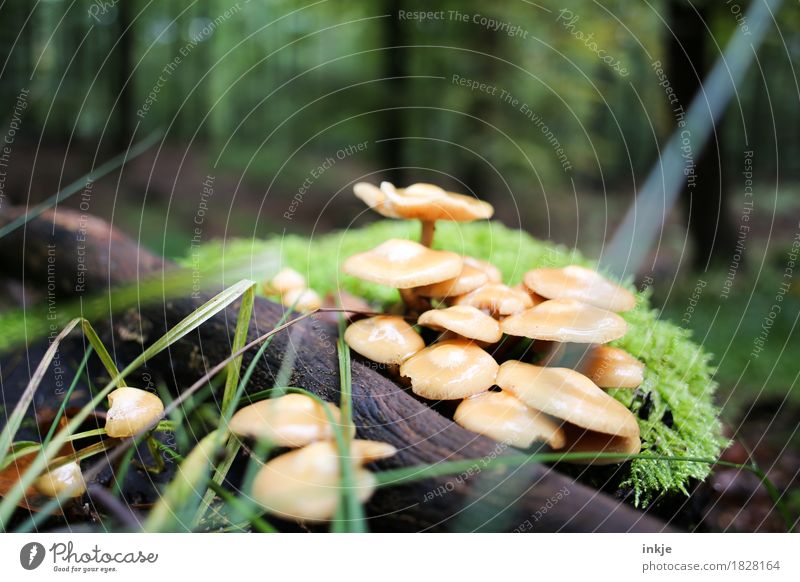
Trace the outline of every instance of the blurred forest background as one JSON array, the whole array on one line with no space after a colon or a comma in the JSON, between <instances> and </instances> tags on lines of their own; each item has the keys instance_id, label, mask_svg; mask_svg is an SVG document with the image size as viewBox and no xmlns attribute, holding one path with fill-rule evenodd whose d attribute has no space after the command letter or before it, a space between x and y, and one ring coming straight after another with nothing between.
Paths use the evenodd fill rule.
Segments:
<instances>
[{"instance_id":1,"label":"blurred forest background","mask_svg":"<svg viewBox=\"0 0 800 582\"><path fill-rule=\"evenodd\" d=\"M55 0L0 2L1 132L13 136L4 173L2 204L35 204L156 129L165 136L143 156L94 185L87 208L171 257L187 253L200 203L207 204L202 238L321 232L374 220L350 194L356 180L430 181L492 201L500 220L544 238L575 246L593 257L609 238L677 123L666 89L671 87L684 109L732 34L745 30L748 1L572 1L567 3L374 1L198 0L184 2ZM800 54L800 12L796 2L786 2L697 166L695 200L687 196L671 216L646 281L654 291L654 305L691 330L715 354L732 415L755 402L774 408L793 392L800 364L788 358L800 308L800 282L793 278L780 316L772 326L765 351L755 359L749 355L776 298L800 218L800 115L797 65ZM745 243L739 238L749 170L752 174L754 208ZM727 300L720 295L733 262L737 271ZM442 11L441 19L401 15L417 10ZM209 180L214 186L210 199L202 193ZM601 61L598 49L618 66Z\"/></svg>"}]
</instances>

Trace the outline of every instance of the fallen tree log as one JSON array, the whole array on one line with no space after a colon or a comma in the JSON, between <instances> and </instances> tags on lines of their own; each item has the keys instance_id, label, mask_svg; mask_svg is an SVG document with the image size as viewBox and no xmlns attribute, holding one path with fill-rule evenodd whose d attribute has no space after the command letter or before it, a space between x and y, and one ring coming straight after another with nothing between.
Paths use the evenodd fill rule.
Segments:
<instances>
[{"instance_id":1,"label":"fallen tree log","mask_svg":"<svg viewBox=\"0 0 800 582\"><path fill-rule=\"evenodd\" d=\"M667 528L662 522L603 493L579 483L544 465L529 465L512 469L481 469L486 460L517 451L463 429L360 360L354 359L352 369L353 413L359 437L387 442L398 448L398 455L379 463L380 470L450 460L476 459L475 469L456 476L437 478L381 489L367 505L372 531L427 531L478 528L491 531L661 531ZM173 267L101 221L63 208L56 213L46 212L0 242L5 260L0 268L6 276L23 277L27 285L52 283L53 292L63 297L107 291L113 287ZM309 318L277 335L257 368L248 390L254 391L270 388L290 345L296 356L290 384L306 388L329 401L339 402L339 379L335 327L319 318ZM229 355L239 305L232 305L148 364L179 392ZM116 357L126 361L186 316L208 297L175 299L121 314L106 331L113 336ZM251 340L273 328L285 311L282 306L258 297L248 335ZM470 522L470 507L480 503L482 519ZM48 282L48 266L52 261L61 275ZM21 213L20 209L9 209L0 219L0 224ZM75 283L79 267L81 272L79 288ZM249 364L253 352L243 358Z\"/></svg>"}]
</instances>

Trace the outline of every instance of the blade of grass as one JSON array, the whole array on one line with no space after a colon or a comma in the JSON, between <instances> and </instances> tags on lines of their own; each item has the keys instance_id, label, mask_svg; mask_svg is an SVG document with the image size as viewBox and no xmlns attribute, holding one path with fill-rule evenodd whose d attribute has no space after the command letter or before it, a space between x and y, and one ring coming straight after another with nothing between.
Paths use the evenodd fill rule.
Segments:
<instances>
[{"instance_id":1,"label":"blade of grass","mask_svg":"<svg viewBox=\"0 0 800 582\"><path fill-rule=\"evenodd\" d=\"M189 516L193 514L193 506L200 503L202 496L201 491L205 489L205 482L209 479L210 465L209 459L213 457L217 444L218 435L217 431L212 431L199 442L179 466L175 477L166 487L161 494L159 499L144 521L142 530L151 533L179 531L191 531L191 520Z\"/></svg>"},{"instance_id":2,"label":"blade of grass","mask_svg":"<svg viewBox=\"0 0 800 582\"><path fill-rule=\"evenodd\" d=\"M340 400L341 424L345 429L339 431L343 434L339 444L341 483L341 497L340 506L337 511L337 517L332 524L332 531L342 531L363 533L367 531L363 509L354 486L353 465L350 459L351 433L346 428L352 426L352 392L351 361L349 347L344 340L344 317L340 312L339 317L339 337L337 343L340 379Z\"/></svg>"},{"instance_id":3,"label":"blade of grass","mask_svg":"<svg viewBox=\"0 0 800 582\"><path fill-rule=\"evenodd\" d=\"M238 363L237 368L235 390L230 390L230 374L226 380L225 394L229 397L223 400L221 426L225 426L225 434L228 439L226 457L216 469L211 482L221 485L240 450L241 444L239 438L230 438L227 429L228 424L234 413L248 384L257 364L271 343L271 338L264 342L249 365L243 377L239 377L244 345L246 341L254 300L255 288L253 288L249 308L243 305L244 314L240 311L232 353L242 352L237 356L233 356L230 365L234 362ZM194 521L196 526L200 523L211 506L215 493L213 489L209 488L204 497ZM284 324L295 306L296 302L290 308L285 311L275 327L279 327ZM278 373L280 379L285 367L286 360L284 360Z\"/></svg>"},{"instance_id":4,"label":"blade of grass","mask_svg":"<svg viewBox=\"0 0 800 582\"><path fill-rule=\"evenodd\" d=\"M0 229L0 238L4 237L22 226L45 211L80 191L89 184L94 182L131 160L136 158L155 144L163 135L162 130L156 130L128 149L102 164L98 167L70 184L52 196L29 210L25 215L11 221Z\"/></svg>"},{"instance_id":5,"label":"blade of grass","mask_svg":"<svg viewBox=\"0 0 800 582\"><path fill-rule=\"evenodd\" d=\"M55 337L41 360L8 420L6 425L0 435L0 459L4 459L22 422L24 416L45 374L57 352L61 341L69 335L76 326L80 323L80 319L74 319Z\"/></svg>"},{"instance_id":6,"label":"blade of grass","mask_svg":"<svg viewBox=\"0 0 800 582\"><path fill-rule=\"evenodd\" d=\"M232 353L238 352L247 342L247 335L252 315L255 297L255 283L242 295L242 300L237 319L237 323L232 344ZM222 410L225 411L229 409L239 383L241 366L243 354L239 354L228 365L228 371L222 401Z\"/></svg>"},{"instance_id":7,"label":"blade of grass","mask_svg":"<svg viewBox=\"0 0 800 582\"><path fill-rule=\"evenodd\" d=\"M788 533L793 533L797 519L792 513L783 498L784 496L775 485L765 472L756 463L753 459L750 464L744 466L745 468L749 466L750 470L759 478L784 523Z\"/></svg>"},{"instance_id":8,"label":"blade of grass","mask_svg":"<svg viewBox=\"0 0 800 582\"><path fill-rule=\"evenodd\" d=\"M230 469L240 450L240 442L236 439L229 439L225 448L225 456L221 463L214 467L214 473L207 485L207 489L192 521L194 527L198 527L211 507L216 493L214 485L222 485ZM211 459L208 463L211 464Z\"/></svg>"},{"instance_id":9,"label":"blade of grass","mask_svg":"<svg viewBox=\"0 0 800 582\"><path fill-rule=\"evenodd\" d=\"M96 352L102 363L112 378L120 376L119 371L113 359L95 331L85 318L82 322L82 329L85 336ZM117 383L117 387L123 387L128 386L121 377Z\"/></svg>"},{"instance_id":10,"label":"blade of grass","mask_svg":"<svg viewBox=\"0 0 800 582\"><path fill-rule=\"evenodd\" d=\"M47 434L42 443L43 448L47 446L55 433L57 427L65 412L67 406L76 387L81 375L86 368L89 359L94 349L91 344L86 350L84 355L76 371L75 376L72 381L51 424Z\"/></svg>"},{"instance_id":11,"label":"blade of grass","mask_svg":"<svg viewBox=\"0 0 800 582\"><path fill-rule=\"evenodd\" d=\"M28 308L9 311L0 315L0 329L4 330L0 338L0 353L46 337L52 327L61 328L72 318L82 317L90 321L101 320L132 306L142 306L178 297L185 297L198 291L194 287L199 276L202 291L230 286L229 280L252 276L256 278L260 275L254 272L253 265L257 264L261 270L268 270L270 266L277 263L277 258L267 251L256 257L226 263L222 258L217 262L210 261L203 264L199 273L187 268L177 269L140 279L130 284L115 287L112 293L105 291L83 299L62 303L55 316L48 314L46 305L40 304Z\"/></svg>"},{"instance_id":12,"label":"blade of grass","mask_svg":"<svg viewBox=\"0 0 800 582\"><path fill-rule=\"evenodd\" d=\"M251 510L244 507L241 501L237 497L227 490L219 485L213 484L214 492L225 502L234 508L238 512L244 515L246 520L255 527L255 529L262 533L277 533L276 529L259 515ZM179 454L158 442L158 446L179 462L183 462L184 458Z\"/></svg>"},{"instance_id":13,"label":"blade of grass","mask_svg":"<svg viewBox=\"0 0 800 582\"><path fill-rule=\"evenodd\" d=\"M113 483L111 491L112 496L117 497L122 493L122 487L126 477L130 469L134 454L137 452L139 446L143 440L152 438L150 434L145 433L137 436L133 439L133 443L125 452L117 466L118 470L113 475ZM153 430L153 432L173 432L176 425L172 420L162 420ZM158 462L154 457L153 462ZM157 442L154 438L152 442Z\"/></svg>"},{"instance_id":14,"label":"blade of grass","mask_svg":"<svg viewBox=\"0 0 800 582\"><path fill-rule=\"evenodd\" d=\"M253 310L256 288L254 283L243 296L237 318L237 323L231 349L232 353L236 353L245 345ZM237 440L230 440L226 425L220 425L226 428L218 430L219 440L227 439L226 447L227 451L226 456L220 465L216 466L211 482L218 484L222 484L239 451L239 445ZM239 382L243 353L233 359L228 365L221 410L227 412L233 403ZM194 525L198 525L211 505L215 494L210 487L204 496L193 521Z\"/></svg>"},{"instance_id":15,"label":"blade of grass","mask_svg":"<svg viewBox=\"0 0 800 582\"><path fill-rule=\"evenodd\" d=\"M138 448L135 446L131 446L126 451L119 465L119 472L114 472L113 478L114 480L111 491L112 495L117 496L121 494L123 485L135 453Z\"/></svg>"},{"instance_id":16,"label":"blade of grass","mask_svg":"<svg viewBox=\"0 0 800 582\"><path fill-rule=\"evenodd\" d=\"M244 280L223 291L199 307L141 353L117 376L111 379L105 387L73 417L68 425L54 436L51 442L35 460L25 474L6 495L0 503L0 526L4 530L13 511L26 490L46 466L49 460L55 456L69 435L73 433L118 383L123 378L138 368L148 360L182 338L232 303L252 285L252 281ZM40 363L41 375L34 374L31 383L32 389L28 402L39 383L49 362L53 357L55 349L48 360ZM58 339L66 336L81 320L76 319L58 335ZM7 446L0 448L5 453Z\"/></svg>"},{"instance_id":17,"label":"blade of grass","mask_svg":"<svg viewBox=\"0 0 800 582\"><path fill-rule=\"evenodd\" d=\"M280 367L276 375L273 384L271 398L276 398L281 396L285 393L282 388L288 385L293 371L297 356L297 351L294 343L292 340L292 332L290 329L289 334L289 340L286 347Z\"/></svg>"},{"instance_id":18,"label":"blade of grass","mask_svg":"<svg viewBox=\"0 0 800 582\"><path fill-rule=\"evenodd\" d=\"M273 336L297 323L312 316L321 311L340 311L339 309L327 308L322 308L308 312L282 324L250 342L241 350L215 365L191 386L182 392L179 397L166 406L164 415L169 415L202 388L208 385L209 381L223 370L234 357L266 341L270 341ZM124 454L133 443L134 439L126 439L121 444L108 454L105 462L96 464L84 472L85 479L90 479L100 473L107 464L114 461ZM27 532L35 528L49 516L44 512L52 512L59 504L55 502L46 504L40 513L32 516L18 528L18 532ZM147 352L136 359L141 363L153 355ZM0 513L0 527L4 527L3 515ZM129 373L127 369L122 371L123 376ZM3 512L3 506L0 502L0 512Z\"/></svg>"},{"instance_id":19,"label":"blade of grass","mask_svg":"<svg viewBox=\"0 0 800 582\"><path fill-rule=\"evenodd\" d=\"M260 515L252 510L248 510L237 497L221 486L213 482L214 492L226 503L234 509L238 513L242 514L247 521L252 524L255 529L261 533L278 533L278 530L275 528Z\"/></svg>"}]
</instances>

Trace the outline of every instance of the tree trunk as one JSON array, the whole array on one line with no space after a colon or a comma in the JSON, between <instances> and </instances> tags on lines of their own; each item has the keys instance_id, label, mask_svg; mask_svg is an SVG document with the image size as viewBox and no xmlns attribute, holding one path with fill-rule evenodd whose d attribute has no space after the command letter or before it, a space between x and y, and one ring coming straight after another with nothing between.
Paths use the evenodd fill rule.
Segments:
<instances>
[{"instance_id":1,"label":"tree trunk","mask_svg":"<svg viewBox=\"0 0 800 582\"><path fill-rule=\"evenodd\" d=\"M692 266L697 270L706 270L710 264L728 261L736 240L735 229L730 217L726 184L723 179L721 157L722 121L714 129L702 153L698 155L695 150L695 179L693 185L684 187L681 197L690 235L693 245ZM667 55L667 73L680 104L687 112L692 99L701 87L701 80L707 67L707 38L710 33L706 28L710 11L707 6L699 6L685 0L672 0L669 4L669 25Z\"/></svg>"}]
</instances>

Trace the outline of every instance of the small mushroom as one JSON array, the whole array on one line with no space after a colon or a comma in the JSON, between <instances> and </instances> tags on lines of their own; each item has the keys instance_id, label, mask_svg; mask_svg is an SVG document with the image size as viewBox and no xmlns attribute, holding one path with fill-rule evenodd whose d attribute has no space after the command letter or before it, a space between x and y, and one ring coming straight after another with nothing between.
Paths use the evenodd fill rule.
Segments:
<instances>
[{"instance_id":1,"label":"small mushroom","mask_svg":"<svg viewBox=\"0 0 800 582\"><path fill-rule=\"evenodd\" d=\"M635 307L636 299L632 293L613 283L597 272L580 266L573 265L558 269L543 268L531 270L524 275L524 283L532 291L549 299L575 299L599 308L617 312L622 311L627 311Z\"/></svg>"},{"instance_id":2,"label":"small mushroom","mask_svg":"<svg viewBox=\"0 0 800 582\"><path fill-rule=\"evenodd\" d=\"M494 384L498 366L493 357L469 340L455 339L435 343L420 351L401 365L400 371L402 375L410 378L413 392L418 395L431 400L443 400L463 398L485 391Z\"/></svg>"},{"instance_id":3,"label":"small mushroom","mask_svg":"<svg viewBox=\"0 0 800 582\"><path fill-rule=\"evenodd\" d=\"M115 438L124 438L133 436L153 426L164 414L164 405L160 398L154 394L137 388L127 387L120 387L108 394L108 398L110 406L106 418L105 430L108 436Z\"/></svg>"},{"instance_id":4,"label":"small mushroom","mask_svg":"<svg viewBox=\"0 0 800 582\"><path fill-rule=\"evenodd\" d=\"M484 271L469 265L465 262L460 274L454 278L437 283L423 286L416 288L415 291L419 296L438 298L442 299L466 294L482 286L488 282L488 276Z\"/></svg>"},{"instance_id":5,"label":"small mushroom","mask_svg":"<svg viewBox=\"0 0 800 582\"><path fill-rule=\"evenodd\" d=\"M490 262L468 256L464 256L464 262L465 264L483 271L487 275L489 282L498 283L502 283L502 274L498 268Z\"/></svg>"},{"instance_id":6,"label":"small mushroom","mask_svg":"<svg viewBox=\"0 0 800 582\"><path fill-rule=\"evenodd\" d=\"M488 219L493 215L494 209L490 204L465 195L448 192L437 186L423 183L413 184L405 189L399 188L388 182L382 182L380 189L366 183L359 183L354 186L354 193L372 208L384 216L395 218L418 219L422 222L421 244L430 247L432 242L436 220L444 220L464 222L480 219Z\"/></svg>"},{"instance_id":7,"label":"small mushroom","mask_svg":"<svg viewBox=\"0 0 800 582\"><path fill-rule=\"evenodd\" d=\"M57 497L62 494L69 492L69 496L74 498L82 496L86 489L85 482L79 465L77 461L70 461L56 468L45 472L34 481L34 488L43 495L51 497Z\"/></svg>"},{"instance_id":8,"label":"small mushroom","mask_svg":"<svg viewBox=\"0 0 800 582\"><path fill-rule=\"evenodd\" d=\"M587 376L601 388L636 388L643 382L645 365L623 349L607 346L596 346L589 351L579 366L578 370Z\"/></svg>"},{"instance_id":9,"label":"small mushroom","mask_svg":"<svg viewBox=\"0 0 800 582\"><path fill-rule=\"evenodd\" d=\"M571 369L542 367L511 360L502 364L499 369L496 382L501 388L510 392L529 406L581 427L606 434L630 437L639 437L639 425L634 415L623 405L594 384L590 379Z\"/></svg>"},{"instance_id":10,"label":"small mushroom","mask_svg":"<svg viewBox=\"0 0 800 582\"><path fill-rule=\"evenodd\" d=\"M238 436L266 440L277 446L297 448L321 440L330 440L334 438L335 432L322 405L311 397L301 394L287 394L279 397L260 401L241 408L233 416L229 424L229 430ZM337 424L340 420L340 411L334 404L325 404ZM350 426L350 432L355 435L355 426Z\"/></svg>"},{"instance_id":11,"label":"small mushroom","mask_svg":"<svg viewBox=\"0 0 800 582\"><path fill-rule=\"evenodd\" d=\"M533 303L528 294L500 283L489 283L473 291L457 298L453 301L453 305L466 305L490 312L493 316L506 316L521 312L532 307Z\"/></svg>"},{"instance_id":12,"label":"small mushroom","mask_svg":"<svg viewBox=\"0 0 800 582\"><path fill-rule=\"evenodd\" d=\"M455 253L444 251L435 251L415 242L399 239L390 239L372 250L351 256L344 262L343 269L345 273L365 280L399 289L404 302L413 311L419 311L422 307L413 288L440 282L456 277L462 272L463 259Z\"/></svg>"},{"instance_id":13,"label":"small mushroom","mask_svg":"<svg viewBox=\"0 0 800 582\"><path fill-rule=\"evenodd\" d=\"M330 442L317 442L300 449L276 457L265 464L258 472L253 482L252 497L268 512L285 518L303 521L324 521L333 518L340 500L340 458L336 445ZM351 444L351 462L353 466L353 483L358 499L363 502L370 498L376 487L375 477L361 465L374 460L376 455L389 456L395 452L394 447L380 443L380 448L354 440ZM365 452L372 456L364 456Z\"/></svg>"},{"instance_id":14,"label":"small mushroom","mask_svg":"<svg viewBox=\"0 0 800 582\"><path fill-rule=\"evenodd\" d=\"M571 299L552 299L504 319L501 323L502 332L510 335L561 342L584 343L605 343L622 337L627 331L627 323L618 314Z\"/></svg>"},{"instance_id":15,"label":"small mushroom","mask_svg":"<svg viewBox=\"0 0 800 582\"><path fill-rule=\"evenodd\" d=\"M529 448L534 441L545 441L554 449L564 446L564 435L559 425L545 414L530 407L509 393L505 392L485 392L463 400L454 413L455 422L467 429L519 448Z\"/></svg>"},{"instance_id":16,"label":"small mushroom","mask_svg":"<svg viewBox=\"0 0 800 582\"><path fill-rule=\"evenodd\" d=\"M468 222L479 219L489 219L494 213L494 209L491 204L466 195L446 191L440 187L427 183L416 183L404 188L396 188L388 182L383 182L381 187L397 213L404 218L413 218L430 221L437 220L445 220L463 222Z\"/></svg>"},{"instance_id":17,"label":"small mushroom","mask_svg":"<svg viewBox=\"0 0 800 582\"><path fill-rule=\"evenodd\" d=\"M397 239L390 239L372 250L349 257L343 264L344 273L375 283L401 289L408 289L451 279L459 275L462 269L463 261L458 254L446 251L434 251L412 241Z\"/></svg>"},{"instance_id":18,"label":"small mushroom","mask_svg":"<svg viewBox=\"0 0 800 582\"><path fill-rule=\"evenodd\" d=\"M502 337L499 323L493 318L476 308L466 305L458 305L442 309L430 310L420 315L417 324L439 331L449 331L465 338L476 340L490 344L499 341Z\"/></svg>"},{"instance_id":19,"label":"small mushroom","mask_svg":"<svg viewBox=\"0 0 800 582\"><path fill-rule=\"evenodd\" d=\"M284 306L292 308L299 312L308 312L321 308L322 301L319 295L311 289L305 288L297 288L286 291L281 297L281 301Z\"/></svg>"},{"instance_id":20,"label":"small mushroom","mask_svg":"<svg viewBox=\"0 0 800 582\"><path fill-rule=\"evenodd\" d=\"M372 317L358 321L350 325L345 331L344 339L348 346L361 355L375 362L395 366L400 364L424 348L425 344L421 336L402 317L385 315Z\"/></svg>"},{"instance_id":21,"label":"small mushroom","mask_svg":"<svg viewBox=\"0 0 800 582\"><path fill-rule=\"evenodd\" d=\"M638 454L641 449L641 441L639 435L625 436L607 434L584 429L567 423L564 427L565 439L564 445L559 449L566 453L619 453L622 457L601 457L577 459L568 459L564 461L574 464L599 465L615 464L625 461L627 456Z\"/></svg>"},{"instance_id":22,"label":"small mushroom","mask_svg":"<svg viewBox=\"0 0 800 582\"><path fill-rule=\"evenodd\" d=\"M307 287L306 279L298 272L293 269L287 267L282 269L271 279L264 284L263 288L265 295L282 295L294 289L303 289Z\"/></svg>"}]
</instances>

